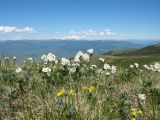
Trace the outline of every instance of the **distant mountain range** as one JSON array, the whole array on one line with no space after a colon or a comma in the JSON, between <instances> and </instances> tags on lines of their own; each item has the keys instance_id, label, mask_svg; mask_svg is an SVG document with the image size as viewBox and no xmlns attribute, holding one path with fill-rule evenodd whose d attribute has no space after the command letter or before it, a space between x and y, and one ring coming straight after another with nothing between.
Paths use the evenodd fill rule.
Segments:
<instances>
[{"instance_id":1,"label":"distant mountain range","mask_svg":"<svg viewBox=\"0 0 160 120\"><path fill-rule=\"evenodd\" d=\"M94 48L96 54L101 54L110 51L123 49L134 48L141 48L151 44L154 44L160 42L160 41L143 41L143 42L131 40L125 41L127 40L122 41L118 40L100 40L92 41L82 40L78 41L74 40L19 40L15 41L12 40L8 41L4 41L0 42L0 56L3 57L7 56L11 57L16 56L17 58L22 60L27 58L30 57L34 58L35 59L39 59L41 55L45 54L49 52L55 53L54 54L58 57L72 57L80 50L84 52L89 48Z\"/></svg>"}]
</instances>

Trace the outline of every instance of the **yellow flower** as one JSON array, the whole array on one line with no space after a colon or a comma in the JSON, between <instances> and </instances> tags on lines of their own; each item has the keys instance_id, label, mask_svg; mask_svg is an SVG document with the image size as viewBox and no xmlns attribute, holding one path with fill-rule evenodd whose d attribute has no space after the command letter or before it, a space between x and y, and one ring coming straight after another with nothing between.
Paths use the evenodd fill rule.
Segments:
<instances>
[{"instance_id":1,"label":"yellow flower","mask_svg":"<svg viewBox=\"0 0 160 120\"><path fill-rule=\"evenodd\" d=\"M136 116L136 111L133 111L131 114L134 116Z\"/></svg>"},{"instance_id":2,"label":"yellow flower","mask_svg":"<svg viewBox=\"0 0 160 120\"><path fill-rule=\"evenodd\" d=\"M136 118L132 118L131 120L136 120Z\"/></svg>"},{"instance_id":3,"label":"yellow flower","mask_svg":"<svg viewBox=\"0 0 160 120\"><path fill-rule=\"evenodd\" d=\"M94 86L91 86L88 88L89 92L93 92L95 88Z\"/></svg>"},{"instance_id":4,"label":"yellow flower","mask_svg":"<svg viewBox=\"0 0 160 120\"><path fill-rule=\"evenodd\" d=\"M65 92L65 89L63 87L57 94L58 97L62 96Z\"/></svg>"},{"instance_id":5,"label":"yellow flower","mask_svg":"<svg viewBox=\"0 0 160 120\"><path fill-rule=\"evenodd\" d=\"M139 115L143 115L143 113L140 109L138 112Z\"/></svg>"},{"instance_id":6,"label":"yellow flower","mask_svg":"<svg viewBox=\"0 0 160 120\"><path fill-rule=\"evenodd\" d=\"M87 90L87 86L85 84L82 88L82 90Z\"/></svg>"},{"instance_id":7,"label":"yellow flower","mask_svg":"<svg viewBox=\"0 0 160 120\"><path fill-rule=\"evenodd\" d=\"M138 110L136 108L132 108L131 111L134 112Z\"/></svg>"},{"instance_id":8,"label":"yellow flower","mask_svg":"<svg viewBox=\"0 0 160 120\"><path fill-rule=\"evenodd\" d=\"M74 96L75 94L75 92L72 88L69 92L69 93L70 96Z\"/></svg>"}]
</instances>

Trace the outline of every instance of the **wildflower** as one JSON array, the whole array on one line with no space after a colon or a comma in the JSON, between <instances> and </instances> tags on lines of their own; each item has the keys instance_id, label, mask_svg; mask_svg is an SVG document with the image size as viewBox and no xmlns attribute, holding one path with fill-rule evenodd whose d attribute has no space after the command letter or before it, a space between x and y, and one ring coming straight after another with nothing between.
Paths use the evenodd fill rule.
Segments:
<instances>
[{"instance_id":1,"label":"wildflower","mask_svg":"<svg viewBox=\"0 0 160 120\"><path fill-rule=\"evenodd\" d=\"M139 66L139 64L138 63L134 63L134 65L137 69Z\"/></svg>"},{"instance_id":2,"label":"wildflower","mask_svg":"<svg viewBox=\"0 0 160 120\"><path fill-rule=\"evenodd\" d=\"M83 55L83 52L79 51L76 55L74 60L77 62L80 62L80 58L83 57L84 53Z\"/></svg>"},{"instance_id":3,"label":"wildflower","mask_svg":"<svg viewBox=\"0 0 160 120\"><path fill-rule=\"evenodd\" d=\"M137 113L142 116L143 114L143 113L140 109Z\"/></svg>"},{"instance_id":4,"label":"wildflower","mask_svg":"<svg viewBox=\"0 0 160 120\"><path fill-rule=\"evenodd\" d=\"M115 73L117 70L116 66L112 65L111 70L112 73Z\"/></svg>"},{"instance_id":5,"label":"wildflower","mask_svg":"<svg viewBox=\"0 0 160 120\"><path fill-rule=\"evenodd\" d=\"M63 87L57 94L58 97L63 96L65 92L65 89Z\"/></svg>"},{"instance_id":6,"label":"wildflower","mask_svg":"<svg viewBox=\"0 0 160 120\"><path fill-rule=\"evenodd\" d=\"M139 99L144 100L146 100L146 95L144 94L138 94Z\"/></svg>"},{"instance_id":7,"label":"wildflower","mask_svg":"<svg viewBox=\"0 0 160 120\"><path fill-rule=\"evenodd\" d=\"M94 86L91 86L88 88L89 92L93 92L95 88Z\"/></svg>"},{"instance_id":8,"label":"wildflower","mask_svg":"<svg viewBox=\"0 0 160 120\"><path fill-rule=\"evenodd\" d=\"M5 60L9 60L9 57L5 57Z\"/></svg>"},{"instance_id":9,"label":"wildflower","mask_svg":"<svg viewBox=\"0 0 160 120\"><path fill-rule=\"evenodd\" d=\"M131 111L133 112L138 110L136 108L132 108Z\"/></svg>"},{"instance_id":10,"label":"wildflower","mask_svg":"<svg viewBox=\"0 0 160 120\"><path fill-rule=\"evenodd\" d=\"M94 50L93 48L89 49L86 51L90 54L93 54Z\"/></svg>"},{"instance_id":11,"label":"wildflower","mask_svg":"<svg viewBox=\"0 0 160 120\"><path fill-rule=\"evenodd\" d=\"M83 58L85 62L89 62L90 60L90 58L88 54L86 52L83 56Z\"/></svg>"},{"instance_id":12,"label":"wildflower","mask_svg":"<svg viewBox=\"0 0 160 120\"><path fill-rule=\"evenodd\" d=\"M100 61L103 62L105 61L104 58L99 58Z\"/></svg>"},{"instance_id":13,"label":"wildflower","mask_svg":"<svg viewBox=\"0 0 160 120\"><path fill-rule=\"evenodd\" d=\"M47 64L48 60L46 55L42 55L41 58L43 60L44 64Z\"/></svg>"},{"instance_id":14,"label":"wildflower","mask_svg":"<svg viewBox=\"0 0 160 120\"><path fill-rule=\"evenodd\" d=\"M137 109L133 108L131 110L131 114L133 117L134 118L135 118L137 113Z\"/></svg>"},{"instance_id":15,"label":"wildflower","mask_svg":"<svg viewBox=\"0 0 160 120\"><path fill-rule=\"evenodd\" d=\"M61 64L64 65L70 65L70 60L66 59L67 58L62 58L61 60Z\"/></svg>"},{"instance_id":16,"label":"wildflower","mask_svg":"<svg viewBox=\"0 0 160 120\"><path fill-rule=\"evenodd\" d=\"M49 75L50 77L51 69L47 67L43 67L45 68L42 68L42 72L47 73L48 77Z\"/></svg>"},{"instance_id":17,"label":"wildflower","mask_svg":"<svg viewBox=\"0 0 160 120\"><path fill-rule=\"evenodd\" d=\"M56 60L56 56L52 53L48 53L48 55L46 56L49 62L55 61Z\"/></svg>"},{"instance_id":18,"label":"wildflower","mask_svg":"<svg viewBox=\"0 0 160 120\"><path fill-rule=\"evenodd\" d=\"M16 57L16 56L14 56L13 58L15 61Z\"/></svg>"},{"instance_id":19,"label":"wildflower","mask_svg":"<svg viewBox=\"0 0 160 120\"><path fill-rule=\"evenodd\" d=\"M87 90L87 86L85 84L82 88L82 90Z\"/></svg>"},{"instance_id":20,"label":"wildflower","mask_svg":"<svg viewBox=\"0 0 160 120\"><path fill-rule=\"evenodd\" d=\"M69 92L69 93L70 96L74 96L75 94L75 92L72 88Z\"/></svg>"},{"instance_id":21,"label":"wildflower","mask_svg":"<svg viewBox=\"0 0 160 120\"><path fill-rule=\"evenodd\" d=\"M22 68L21 67L18 67L18 69L17 67L15 71L18 75L18 73L22 72Z\"/></svg>"},{"instance_id":22,"label":"wildflower","mask_svg":"<svg viewBox=\"0 0 160 120\"><path fill-rule=\"evenodd\" d=\"M28 61L32 61L34 60L30 57L29 56Z\"/></svg>"},{"instance_id":23,"label":"wildflower","mask_svg":"<svg viewBox=\"0 0 160 120\"><path fill-rule=\"evenodd\" d=\"M108 72L106 72L106 76L109 76L111 74Z\"/></svg>"},{"instance_id":24,"label":"wildflower","mask_svg":"<svg viewBox=\"0 0 160 120\"><path fill-rule=\"evenodd\" d=\"M109 64L105 63L104 65L104 69L107 70L111 68Z\"/></svg>"},{"instance_id":25,"label":"wildflower","mask_svg":"<svg viewBox=\"0 0 160 120\"><path fill-rule=\"evenodd\" d=\"M134 68L134 64L133 66L131 63L130 68Z\"/></svg>"},{"instance_id":26,"label":"wildflower","mask_svg":"<svg viewBox=\"0 0 160 120\"><path fill-rule=\"evenodd\" d=\"M69 73L75 73L76 71L76 67L72 67L69 69Z\"/></svg>"}]
</instances>

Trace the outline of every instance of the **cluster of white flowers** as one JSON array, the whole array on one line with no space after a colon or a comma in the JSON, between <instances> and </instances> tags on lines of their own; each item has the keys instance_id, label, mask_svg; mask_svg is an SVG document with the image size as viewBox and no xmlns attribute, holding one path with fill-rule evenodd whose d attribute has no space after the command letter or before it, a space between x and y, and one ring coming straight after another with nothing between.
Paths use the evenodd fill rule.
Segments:
<instances>
[{"instance_id":1,"label":"cluster of white flowers","mask_svg":"<svg viewBox=\"0 0 160 120\"><path fill-rule=\"evenodd\" d=\"M75 73L77 68L76 67L73 67L69 68L69 73Z\"/></svg>"},{"instance_id":2,"label":"cluster of white flowers","mask_svg":"<svg viewBox=\"0 0 160 120\"><path fill-rule=\"evenodd\" d=\"M99 58L99 61L104 62L106 60L103 58Z\"/></svg>"},{"instance_id":3,"label":"cluster of white flowers","mask_svg":"<svg viewBox=\"0 0 160 120\"><path fill-rule=\"evenodd\" d=\"M70 60L65 58L61 58L61 64L64 65L70 65Z\"/></svg>"},{"instance_id":4,"label":"cluster of white flowers","mask_svg":"<svg viewBox=\"0 0 160 120\"><path fill-rule=\"evenodd\" d=\"M148 70L155 72L158 71L156 72L160 72L160 63L156 63L153 65L149 65L151 66L145 65L143 66Z\"/></svg>"},{"instance_id":5,"label":"cluster of white flowers","mask_svg":"<svg viewBox=\"0 0 160 120\"><path fill-rule=\"evenodd\" d=\"M131 64L130 67L131 68L138 68L139 66L139 64L137 63L133 63L135 64Z\"/></svg>"},{"instance_id":6,"label":"cluster of white flowers","mask_svg":"<svg viewBox=\"0 0 160 120\"><path fill-rule=\"evenodd\" d=\"M42 68L42 72L47 73L48 77L49 75L50 77L51 69L47 67L43 67L45 68Z\"/></svg>"},{"instance_id":7,"label":"cluster of white flowers","mask_svg":"<svg viewBox=\"0 0 160 120\"><path fill-rule=\"evenodd\" d=\"M90 56L86 53L82 53L84 52L79 51L76 55L74 60L77 62L81 62L81 58L82 59L86 62L89 62L90 60Z\"/></svg>"},{"instance_id":8,"label":"cluster of white flowers","mask_svg":"<svg viewBox=\"0 0 160 120\"><path fill-rule=\"evenodd\" d=\"M22 72L22 68L21 67L17 67L15 71L17 74Z\"/></svg>"},{"instance_id":9,"label":"cluster of white flowers","mask_svg":"<svg viewBox=\"0 0 160 120\"><path fill-rule=\"evenodd\" d=\"M48 55L42 55L41 58L43 60L44 64L47 64L47 62L53 62L53 60L56 64L57 63L56 56L52 53L48 53Z\"/></svg>"},{"instance_id":10,"label":"cluster of white flowers","mask_svg":"<svg viewBox=\"0 0 160 120\"><path fill-rule=\"evenodd\" d=\"M117 71L117 67L113 65L111 67L109 64L105 63L103 67L104 70L110 70L112 72L110 73L115 73ZM108 73L107 71L106 75L110 75L109 71Z\"/></svg>"}]
</instances>

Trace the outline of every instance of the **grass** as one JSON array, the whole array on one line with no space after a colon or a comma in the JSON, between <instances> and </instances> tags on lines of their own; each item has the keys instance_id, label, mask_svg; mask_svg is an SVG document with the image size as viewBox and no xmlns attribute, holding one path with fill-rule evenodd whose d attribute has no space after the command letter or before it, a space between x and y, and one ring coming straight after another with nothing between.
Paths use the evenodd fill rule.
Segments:
<instances>
[{"instance_id":1,"label":"grass","mask_svg":"<svg viewBox=\"0 0 160 120\"><path fill-rule=\"evenodd\" d=\"M96 55L91 57L91 62L86 62L82 60L80 64L76 69L74 73L69 72L69 68L72 66L64 66L59 61L56 65L54 62L49 62L45 65L43 62L37 63L36 61L28 60L24 64L20 65L16 64L16 60L7 59L3 61L0 61L0 119L24 119L28 120L32 119L49 120L119 120L158 120L160 117L160 82L159 80L160 76L159 72L152 72L147 70L143 68L143 64L151 63L160 60L158 56L125 57L108 56L100 55ZM110 67L113 64L117 65L117 69L115 73L110 69L105 70L103 67L104 63L98 60L99 56L105 58L105 62L110 63ZM129 64L133 64L136 62L140 63L140 67L129 68ZM45 67L52 69L48 76L48 74L41 71ZM137 96L140 94L145 94L146 99L141 99ZM18 66L23 69L19 72L15 72ZM91 64L95 64L98 66L91 69ZM106 75L107 72L111 75ZM126 66L128 70L126 72Z\"/></svg>"}]
</instances>

